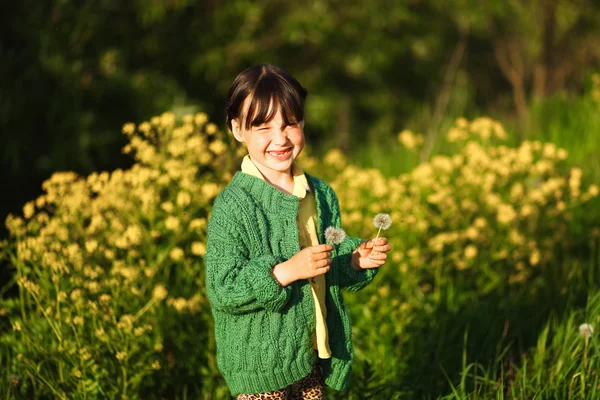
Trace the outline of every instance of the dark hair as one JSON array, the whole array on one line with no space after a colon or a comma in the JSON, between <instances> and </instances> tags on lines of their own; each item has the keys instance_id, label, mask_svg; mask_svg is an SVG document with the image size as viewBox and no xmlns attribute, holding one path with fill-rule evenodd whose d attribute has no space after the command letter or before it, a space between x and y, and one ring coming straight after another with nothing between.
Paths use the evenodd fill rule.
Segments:
<instances>
[{"instance_id":1,"label":"dark hair","mask_svg":"<svg viewBox=\"0 0 600 400\"><path fill-rule=\"evenodd\" d=\"M270 64L259 64L244 70L236 77L228 93L226 110L226 123L232 131L231 120L240 117L245 99L251 96L251 101L248 108L247 117L243 123L246 130L253 126L258 126L273 119L279 109L281 110L282 116L286 125L301 122L304 118L304 104L307 92L294 77L282 69ZM274 106L269 110L272 101Z\"/></svg>"}]
</instances>

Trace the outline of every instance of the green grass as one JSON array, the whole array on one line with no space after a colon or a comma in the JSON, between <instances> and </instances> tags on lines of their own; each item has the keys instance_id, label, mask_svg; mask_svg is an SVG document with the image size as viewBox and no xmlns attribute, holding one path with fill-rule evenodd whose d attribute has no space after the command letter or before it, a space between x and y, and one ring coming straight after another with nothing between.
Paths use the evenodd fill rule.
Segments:
<instances>
[{"instance_id":1,"label":"green grass","mask_svg":"<svg viewBox=\"0 0 600 400\"><path fill-rule=\"evenodd\" d=\"M468 353L463 352L463 365L460 382L456 386L451 384L451 392L440 399L502 399L506 398L545 399L600 399L600 350L597 336L593 335L588 339L581 335L578 326L583 323L592 323L596 325L600 317L600 292L591 293L586 308L572 310L562 318L551 317L540 333L536 344L527 352L519 356L509 356L510 347L505 348L498 356L491 365L483 365L476 363L467 364Z\"/></svg>"},{"instance_id":2,"label":"green grass","mask_svg":"<svg viewBox=\"0 0 600 400\"><path fill-rule=\"evenodd\" d=\"M590 96L570 97L561 94L545 99L532 103L527 132L522 132L516 122L499 117L499 121L504 124L509 137L506 143L511 146L518 146L521 137L526 140L536 140L553 143L569 152L569 163L582 167L590 181L600 181L600 107ZM395 133L381 142L368 142L361 146L355 146L351 156L355 163L363 167L377 168L386 176L398 175L412 170L419 160L418 154L402 147L398 142ZM442 121L433 145L431 154L446 154L451 151L442 138L459 115L447 115ZM404 128L412 130L417 133L422 133L426 128L430 113L425 110L422 115L412 118ZM479 114L475 116L483 116L486 114Z\"/></svg>"}]
</instances>

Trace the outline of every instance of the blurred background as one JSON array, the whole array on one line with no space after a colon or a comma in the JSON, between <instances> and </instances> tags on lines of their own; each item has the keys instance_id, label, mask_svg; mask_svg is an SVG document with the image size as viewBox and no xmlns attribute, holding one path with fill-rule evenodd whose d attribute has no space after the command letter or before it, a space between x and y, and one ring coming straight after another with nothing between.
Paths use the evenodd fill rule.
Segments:
<instances>
[{"instance_id":1,"label":"blurred background","mask_svg":"<svg viewBox=\"0 0 600 400\"><path fill-rule=\"evenodd\" d=\"M550 142L569 151L569 165L583 169L587 183L600 181L600 91L594 91L594 74L600 73L600 2L593 0L492 0L484 2L461 0L355 1L319 0L297 1L267 0L194 1L190 0L101 1L25 0L0 4L0 221L10 213L21 215L24 204L42 194L41 184L56 171L74 171L82 176L133 166L134 160L120 150L130 141L121 131L126 122L138 124L169 110L177 117L202 111L223 130L226 93L237 73L256 63L272 63L290 71L308 90L305 131L311 155L321 156L337 148L349 161L364 168L375 167L386 178L408 172L418 164L446 151L442 137L460 116L472 119L485 115L501 122L508 135L507 144L515 146L528 139ZM414 158L393 156L400 147L398 134L407 129L425 138ZM0 265L0 282L9 281L11 273L6 265ZM4 223L0 226L0 240L9 235Z\"/></svg>"},{"instance_id":2,"label":"blurred background","mask_svg":"<svg viewBox=\"0 0 600 400\"><path fill-rule=\"evenodd\" d=\"M364 162L377 162L369 155L368 148L385 149L401 129L408 128L431 136L459 116L489 115L500 120L521 138L550 133L549 125L571 123L576 128L556 140L581 140L581 119L589 118L583 98L591 73L600 67L600 4L592 0L550 0L473 2L464 0L360 1L207 1L173 0L72 2L23 0L0 5L1 34L0 149L2 192L0 219L40 193L40 183L55 171L73 170L81 174L124 167L132 162L119 151L126 141L119 128L127 121L138 123L167 109L179 114L203 109L217 124L224 120L223 111L227 88L240 70L257 63L272 63L287 69L308 89L307 134L314 149L336 146ZM591 157L599 148L586 148L582 156Z\"/></svg>"}]
</instances>

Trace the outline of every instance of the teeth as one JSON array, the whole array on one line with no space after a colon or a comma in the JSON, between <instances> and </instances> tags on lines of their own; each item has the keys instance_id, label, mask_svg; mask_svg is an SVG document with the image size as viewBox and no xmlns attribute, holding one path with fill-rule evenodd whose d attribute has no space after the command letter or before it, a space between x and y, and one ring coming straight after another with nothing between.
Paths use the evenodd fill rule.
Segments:
<instances>
[{"instance_id":1,"label":"teeth","mask_svg":"<svg viewBox=\"0 0 600 400\"><path fill-rule=\"evenodd\" d=\"M284 150L282 151L270 151L269 153L276 155L281 155L286 153L290 150Z\"/></svg>"}]
</instances>

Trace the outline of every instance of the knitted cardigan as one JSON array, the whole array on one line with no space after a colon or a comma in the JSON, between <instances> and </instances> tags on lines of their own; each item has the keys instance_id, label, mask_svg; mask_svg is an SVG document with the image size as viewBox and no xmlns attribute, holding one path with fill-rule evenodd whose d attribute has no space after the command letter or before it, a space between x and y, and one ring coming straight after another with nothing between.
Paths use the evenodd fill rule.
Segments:
<instances>
[{"instance_id":1,"label":"knitted cardigan","mask_svg":"<svg viewBox=\"0 0 600 400\"><path fill-rule=\"evenodd\" d=\"M309 374L317 357L312 345L315 337L315 306L308 279L300 279L283 288L274 278L271 269L300 251L296 221L299 201L296 196L284 193L265 181L238 171L230 183L216 198L208 224L208 236L205 257L206 288L215 324L216 354L217 364L233 396L242 393L259 393L281 389L301 379ZM327 322L332 358L317 360L323 369L325 384L336 390L343 390L348 387L353 355L350 320L340 290L357 291L369 284L378 272L378 268L356 271L350 266L351 254L362 241L357 238L348 238L334 249L332 267L326 274L326 292ZM324 228L329 226L342 227L338 200L332 188L323 181L306 173L317 203L319 243L324 243Z\"/></svg>"}]
</instances>

